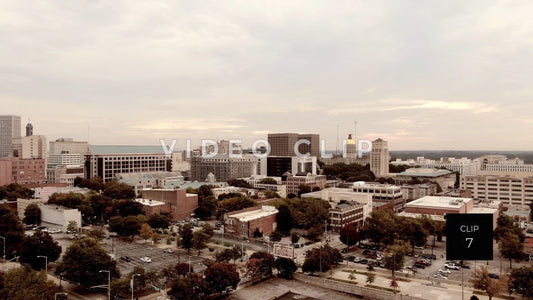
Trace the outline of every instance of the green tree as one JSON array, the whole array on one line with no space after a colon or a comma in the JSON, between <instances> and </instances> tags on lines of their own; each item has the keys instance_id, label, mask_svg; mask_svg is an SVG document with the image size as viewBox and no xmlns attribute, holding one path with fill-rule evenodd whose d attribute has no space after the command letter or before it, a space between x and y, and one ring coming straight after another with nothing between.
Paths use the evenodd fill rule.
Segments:
<instances>
[{"instance_id":1,"label":"green tree","mask_svg":"<svg viewBox=\"0 0 533 300\"><path fill-rule=\"evenodd\" d=\"M392 275L394 278L394 271L401 269L405 263L405 255L411 250L408 244L396 244L389 247L390 251L386 254L383 260L386 268L392 271Z\"/></svg>"},{"instance_id":2,"label":"green tree","mask_svg":"<svg viewBox=\"0 0 533 300\"><path fill-rule=\"evenodd\" d=\"M69 221L67 227L67 232L70 233L72 232L77 233L78 231L78 225L76 221Z\"/></svg>"},{"instance_id":3,"label":"green tree","mask_svg":"<svg viewBox=\"0 0 533 300\"><path fill-rule=\"evenodd\" d=\"M533 298L533 266L523 266L522 268L511 270L510 281L510 289L527 298Z\"/></svg>"},{"instance_id":4,"label":"green tree","mask_svg":"<svg viewBox=\"0 0 533 300\"><path fill-rule=\"evenodd\" d=\"M301 195L307 193L312 192L312 190L308 185L302 184L300 186L299 184L298 197L301 198Z\"/></svg>"},{"instance_id":5,"label":"green tree","mask_svg":"<svg viewBox=\"0 0 533 300\"><path fill-rule=\"evenodd\" d=\"M22 224L16 214L7 206L1 203L0 208L0 236L3 236L5 239L5 254L8 259L13 257L15 253L19 253L24 234L24 229Z\"/></svg>"},{"instance_id":6,"label":"green tree","mask_svg":"<svg viewBox=\"0 0 533 300\"><path fill-rule=\"evenodd\" d=\"M235 290L240 280L239 274L236 269L235 265L224 263L214 263L207 268L204 273L206 281L209 287L211 293L224 295L231 289Z\"/></svg>"},{"instance_id":7,"label":"green tree","mask_svg":"<svg viewBox=\"0 0 533 300\"><path fill-rule=\"evenodd\" d=\"M113 180L114 181L106 182L104 185L103 195L112 199L134 199L136 195L134 190L130 185Z\"/></svg>"},{"instance_id":8,"label":"green tree","mask_svg":"<svg viewBox=\"0 0 533 300\"><path fill-rule=\"evenodd\" d=\"M254 187L249 184L249 183L244 180L240 179L231 179L226 182L231 186L237 187L246 188L252 189Z\"/></svg>"},{"instance_id":9,"label":"green tree","mask_svg":"<svg viewBox=\"0 0 533 300\"><path fill-rule=\"evenodd\" d=\"M270 241L277 242L281 241L282 237L283 237L281 233L278 231L274 231L270 236Z\"/></svg>"},{"instance_id":10,"label":"green tree","mask_svg":"<svg viewBox=\"0 0 533 300\"><path fill-rule=\"evenodd\" d=\"M0 199L6 199L9 201L15 201L19 198L26 199L31 199L34 195L34 191L30 189L24 187L18 184L14 183L6 185L0 187Z\"/></svg>"},{"instance_id":11,"label":"green tree","mask_svg":"<svg viewBox=\"0 0 533 300\"><path fill-rule=\"evenodd\" d=\"M199 197L198 202L198 207L195 211L195 213L199 218L204 219L208 219L212 217L214 211L215 212L217 208L217 201L211 194L210 196L204 197Z\"/></svg>"},{"instance_id":12,"label":"green tree","mask_svg":"<svg viewBox=\"0 0 533 300\"><path fill-rule=\"evenodd\" d=\"M0 298L3 299L17 300L38 299L45 299L50 300L54 299L55 293L60 292L60 288L51 280L47 280L47 276L44 271L38 272L33 270L28 266L11 269L1 276L2 278L3 287L0 291Z\"/></svg>"},{"instance_id":13,"label":"green tree","mask_svg":"<svg viewBox=\"0 0 533 300\"><path fill-rule=\"evenodd\" d=\"M320 271L325 272L329 270L332 266L337 265L342 261L342 257L338 249L333 248L327 244L321 247L312 249L307 251L305 260L302 266L302 271L305 272L315 273Z\"/></svg>"},{"instance_id":14,"label":"green tree","mask_svg":"<svg viewBox=\"0 0 533 300\"><path fill-rule=\"evenodd\" d=\"M106 234L105 233L101 228L95 227L93 228L88 231L87 236L96 240L96 241L100 241L104 238Z\"/></svg>"},{"instance_id":15,"label":"green tree","mask_svg":"<svg viewBox=\"0 0 533 300\"><path fill-rule=\"evenodd\" d=\"M63 256L62 260L58 265L55 272L57 274L62 274L67 280L78 283L86 287L100 285L107 282L107 274L98 272L101 270L110 270L112 278L119 278L120 274L116 266L116 262L112 260L105 250L102 249L94 239L86 238L75 242L68 248Z\"/></svg>"},{"instance_id":16,"label":"green tree","mask_svg":"<svg viewBox=\"0 0 533 300\"><path fill-rule=\"evenodd\" d=\"M382 244L389 245L393 244L397 231L397 218L392 210L380 210L371 212L370 217L366 219L364 227L364 235L374 242L378 244L378 245Z\"/></svg>"},{"instance_id":17,"label":"green tree","mask_svg":"<svg viewBox=\"0 0 533 300\"><path fill-rule=\"evenodd\" d=\"M79 187L91 189L91 190L99 192L103 190L104 189L104 185L103 181L101 177L94 177L90 179L86 179L78 180L79 183L78 184Z\"/></svg>"},{"instance_id":18,"label":"green tree","mask_svg":"<svg viewBox=\"0 0 533 300\"><path fill-rule=\"evenodd\" d=\"M216 213L216 217L218 218L222 217L224 213L240 210L245 208L252 207L257 205L257 203L251 199L240 196L241 197L235 197L223 200L219 202L218 203L218 207Z\"/></svg>"},{"instance_id":19,"label":"green tree","mask_svg":"<svg viewBox=\"0 0 533 300\"><path fill-rule=\"evenodd\" d=\"M340 241L349 247L352 246L356 244L361 240L363 239L362 230L359 225L358 223L351 223L342 227L340 231Z\"/></svg>"},{"instance_id":20,"label":"green tree","mask_svg":"<svg viewBox=\"0 0 533 300\"><path fill-rule=\"evenodd\" d=\"M400 239L410 242L411 246L414 248L414 246L423 246L426 244L428 235L429 235L428 231L424 229L420 221L416 219L410 218L400 217L402 218L396 218L399 223L399 227L398 234Z\"/></svg>"},{"instance_id":21,"label":"green tree","mask_svg":"<svg viewBox=\"0 0 533 300\"><path fill-rule=\"evenodd\" d=\"M145 240L145 242L146 244L146 240L152 236L153 232L149 224L144 223L146 224L142 224L140 231L140 237Z\"/></svg>"},{"instance_id":22,"label":"green tree","mask_svg":"<svg viewBox=\"0 0 533 300\"><path fill-rule=\"evenodd\" d=\"M123 218L119 216L114 216L109 219L109 231L117 233L122 232L123 224Z\"/></svg>"},{"instance_id":23,"label":"green tree","mask_svg":"<svg viewBox=\"0 0 533 300\"><path fill-rule=\"evenodd\" d=\"M249 267L247 263L247 273L249 272L252 278L259 279L263 279L268 278L272 276L272 271L275 266L275 261L274 256L265 252L262 251L253 253L250 257L249 262L252 262Z\"/></svg>"},{"instance_id":24,"label":"green tree","mask_svg":"<svg viewBox=\"0 0 533 300\"><path fill-rule=\"evenodd\" d=\"M276 185L277 183L277 182L274 178L268 177L266 177L262 179L258 182L261 184L271 184Z\"/></svg>"},{"instance_id":25,"label":"green tree","mask_svg":"<svg viewBox=\"0 0 533 300\"><path fill-rule=\"evenodd\" d=\"M296 263L291 259L282 257L278 257L275 262L275 268L276 268L278 272L278 276L284 278L288 279L292 279L293 277L294 272L296 272L297 268Z\"/></svg>"},{"instance_id":26,"label":"green tree","mask_svg":"<svg viewBox=\"0 0 533 300\"><path fill-rule=\"evenodd\" d=\"M227 263L231 260L233 260L233 264L235 264L236 260L237 259L242 256L241 250L239 247L235 246L234 247L229 249L225 249L220 252L215 253L215 258L216 262L222 262Z\"/></svg>"},{"instance_id":27,"label":"green tree","mask_svg":"<svg viewBox=\"0 0 533 300\"><path fill-rule=\"evenodd\" d=\"M198 250L198 255L200 255L201 250L206 248L206 244L209 240L210 238L211 237L202 230L193 233L192 244L193 248L197 250Z\"/></svg>"},{"instance_id":28,"label":"green tree","mask_svg":"<svg viewBox=\"0 0 533 300\"><path fill-rule=\"evenodd\" d=\"M149 215L147 223L153 228L158 229L164 229L169 227L171 222L170 223L170 219L168 216L156 213Z\"/></svg>"},{"instance_id":29,"label":"green tree","mask_svg":"<svg viewBox=\"0 0 533 300\"><path fill-rule=\"evenodd\" d=\"M181 242L181 246L183 249L187 249L188 253L190 253L190 250L193 246L193 234L192 227L193 226L188 223L187 222L180 230Z\"/></svg>"},{"instance_id":30,"label":"green tree","mask_svg":"<svg viewBox=\"0 0 533 300\"><path fill-rule=\"evenodd\" d=\"M118 233L123 236L128 236L132 237L139 234L141 226L137 217L133 215L129 216L128 216L123 219L123 224L121 232Z\"/></svg>"},{"instance_id":31,"label":"green tree","mask_svg":"<svg viewBox=\"0 0 533 300\"><path fill-rule=\"evenodd\" d=\"M506 276L502 276L500 279L496 280L489 277L489 272L485 266L482 266L476 269L470 280L473 285L475 289L480 290L488 294L489 300L490 300L495 296L502 291L504 291L507 285L508 279Z\"/></svg>"},{"instance_id":32,"label":"green tree","mask_svg":"<svg viewBox=\"0 0 533 300\"><path fill-rule=\"evenodd\" d=\"M504 235L500 237L498 245L500 252L502 256L509 259L510 267L512 270L512 260L514 259L521 260L524 255L524 243L520 241L520 237L516 234L515 234L510 231L506 231Z\"/></svg>"},{"instance_id":33,"label":"green tree","mask_svg":"<svg viewBox=\"0 0 533 300\"><path fill-rule=\"evenodd\" d=\"M204 279L202 275L194 273L190 273L183 278L174 281L169 294L177 299L190 300L195 300L206 299L210 291L209 287L207 283Z\"/></svg>"},{"instance_id":34,"label":"green tree","mask_svg":"<svg viewBox=\"0 0 533 300\"><path fill-rule=\"evenodd\" d=\"M38 270L44 268L46 260L37 256L47 256L48 263L55 262L59 258L62 251L61 247L48 233L40 231L36 231L32 236L27 236L23 239L20 257L20 261L23 263L28 263L33 269Z\"/></svg>"},{"instance_id":35,"label":"green tree","mask_svg":"<svg viewBox=\"0 0 533 300\"><path fill-rule=\"evenodd\" d=\"M40 224L41 220L41 211L38 205L34 203L32 203L27 206L24 212L24 217L23 222L26 224L33 224L37 225Z\"/></svg>"}]
</instances>

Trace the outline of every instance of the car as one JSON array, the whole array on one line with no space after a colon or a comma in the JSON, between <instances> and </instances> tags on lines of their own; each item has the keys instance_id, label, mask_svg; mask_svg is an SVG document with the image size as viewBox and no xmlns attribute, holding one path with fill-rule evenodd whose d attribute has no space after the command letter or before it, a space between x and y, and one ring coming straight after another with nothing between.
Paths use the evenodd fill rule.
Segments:
<instances>
[{"instance_id":1,"label":"car","mask_svg":"<svg viewBox=\"0 0 533 300\"><path fill-rule=\"evenodd\" d=\"M368 260L366 259L362 259L358 261L358 263L363 264L368 264Z\"/></svg>"},{"instance_id":2,"label":"car","mask_svg":"<svg viewBox=\"0 0 533 300\"><path fill-rule=\"evenodd\" d=\"M445 274L451 274L452 272L448 269L439 269L438 272Z\"/></svg>"},{"instance_id":3,"label":"car","mask_svg":"<svg viewBox=\"0 0 533 300\"><path fill-rule=\"evenodd\" d=\"M471 267L470 266L466 264L462 264L461 267L465 269L470 269Z\"/></svg>"},{"instance_id":4,"label":"car","mask_svg":"<svg viewBox=\"0 0 533 300\"><path fill-rule=\"evenodd\" d=\"M350 255L346 257L346 260L354 262L353 261L357 258L355 256L351 255Z\"/></svg>"},{"instance_id":5,"label":"car","mask_svg":"<svg viewBox=\"0 0 533 300\"><path fill-rule=\"evenodd\" d=\"M32 230L36 228L37 226L38 225L33 225L29 224L31 225L25 225L25 230Z\"/></svg>"},{"instance_id":6,"label":"car","mask_svg":"<svg viewBox=\"0 0 533 300\"><path fill-rule=\"evenodd\" d=\"M148 257L143 257L139 259L141 260L141 261L146 263L150 263L153 261Z\"/></svg>"},{"instance_id":7,"label":"car","mask_svg":"<svg viewBox=\"0 0 533 300\"><path fill-rule=\"evenodd\" d=\"M344 254L349 252L348 248L344 248L341 250L341 254L342 252Z\"/></svg>"},{"instance_id":8,"label":"car","mask_svg":"<svg viewBox=\"0 0 533 300\"><path fill-rule=\"evenodd\" d=\"M500 278L497 274L491 273L489 273L488 276L493 279L499 279Z\"/></svg>"},{"instance_id":9,"label":"car","mask_svg":"<svg viewBox=\"0 0 533 300\"><path fill-rule=\"evenodd\" d=\"M50 228L45 231L51 234L55 234L63 232L61 231L63 230L52 228Z\"/></svg>"},{"instance_id":10,"label":"car","mask_svg":"<svg viewBox=\"0 0 533 300\"><path fill-rule=\"evenodd\" d=\"M453 264L445 264L444 267L448 269L458 270L461 268L457 265Z\"/></svg>"},{"instance_id":11,"label":"car","mask_svg":"<svg viewBox=\"0 0 533 300\"><path fill-rule=\"evenodd\" d=\"M163 251L163 252L168 253L170 254L174 252L175 251L169 248L164 250Z\"/></svg>"},{"instance_id":12,"label":"car","mask_svg":"<svg viewBox=\"0 0 533 300\"><path fill-rule=\"evenodd\" d=\"M362 253L363 255L367 255L371 253L371 251L367 249L368 250L364 250Z\"/></svg>"},{"instance_id":13,"label":"car","mask_svg":"<svg viewBox=\"0 0 533 300\"><path fill-rule=\"evenodd\" d=\"M437 273L432 276L435 278L444 279L448 279L448 278L440 273Z\"/></svg>"},{"instance_id":14,"label":"car","mask_svg":"<svg viewBox=\"0 0 533 300\"><path fill-rule=\"evenodd\" d=\"M36 230L44 231L48 228L45 226L38 226L33 229Z\"/></svg>"},{"instance_id":15,"label":"car","mask_svg":"<svg viewBox=\"0 0 533 300\"><path fill-rule=\"evenodd\" d=\"M414 267L421 269L425 269L426 266L423 264L416 263L415 262Z\"/></svg>"},{"instance_id":16,"label":"car","mask_svg":"<svg viewBox=\"0 0 533 300\"><path fill-rule=\"evenodd\" d=\"M120 259L121 261L126 262L130 262L131 260L132 259L126 256L121 256Z\"/></svg>"}]
</instances>

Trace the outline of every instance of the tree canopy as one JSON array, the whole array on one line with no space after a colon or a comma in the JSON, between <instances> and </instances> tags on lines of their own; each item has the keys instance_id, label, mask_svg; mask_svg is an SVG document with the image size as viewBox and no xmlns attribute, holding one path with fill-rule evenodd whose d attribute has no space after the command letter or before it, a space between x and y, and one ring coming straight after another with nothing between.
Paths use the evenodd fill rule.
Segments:
<instances>
[{"instance_id":1,"label":"tree canopy","mask_svg":"<svg viewBox=\"0 0 533 300\"><path fill-rule=\"evenodd\" d=\"M55 262L60 256L62 249L58 242L54 241L54 239L48 233L40 231L36 231L32 236L27 236L23 239L21 252L20 257L20 261L23 263L28 263L33 269L38 270L45 268L46 260L37 256L46 256L48 263Z\"/></svg>"}]
</instances>

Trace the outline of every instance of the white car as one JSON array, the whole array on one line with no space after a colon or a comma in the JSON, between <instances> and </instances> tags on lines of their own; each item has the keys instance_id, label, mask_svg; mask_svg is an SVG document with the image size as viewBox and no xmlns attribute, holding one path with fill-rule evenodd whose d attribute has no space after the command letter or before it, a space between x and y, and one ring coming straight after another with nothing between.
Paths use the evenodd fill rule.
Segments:
<instances>
[{"instance_id":1,"label":"white car","mask_svg":"<svg viewBox=\"0 0 533 300\"><path fill-rule=\"evenodd\" d=\"M140 259L140 260L146 263L150 263L153 261L148 257L143 257L141 258Z\"/></svg>"},{"instance_id":2,"label":"white car","mask_svg":"<svg viewBox=\"0 0 533 300\"><path fill-rule=\"evenodd\" d=\"M440 273L437 273L432 276L435 278L444 279L448 279L448 278Z\"/></svg>"},{"instance_id":3,"label":"white car","mask_svg":"<svg viewBox=\"0 0 533 300\"><path fill-rule=\"evenodd\" d=\"M448 269L440 269L437 271L443 274L451 274L452 272Z\"/></svg>"},{"instance_id":4,"label":"white car","mask_svg":"<svg viewBox=\"0 0 533 300\"><path fill-rule=\"evenodd\" d=\"M63 231L59 229L49 228L48 228L46 232L50 233L51 234L61 233Z\"/></svg>"},{"instance_id":5,"label":"white car","mask_svg":"<svg viewBox=\"0 0 533 300\"><path fill-rule=\"evenodd\" d=\"M444 267L448 269L459 270L460 268L460 267L454 264L445 264Z\"/></svg>"},{"instance_id":6,"label":"white car","mask_svg":"<svg viewBox=\"0 0 533 300\"><path fill-rule=\"evenodd\" d=\"M164 250L165 253L169 253L170 254L174 252L172 249L169 248Z\"/></svg>"}]
</instances>

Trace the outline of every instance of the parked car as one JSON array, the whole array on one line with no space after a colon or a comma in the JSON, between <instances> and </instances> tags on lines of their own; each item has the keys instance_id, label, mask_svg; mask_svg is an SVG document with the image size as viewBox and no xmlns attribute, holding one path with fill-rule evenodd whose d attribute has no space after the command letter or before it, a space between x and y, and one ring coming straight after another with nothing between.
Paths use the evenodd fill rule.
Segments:
<instances>
[{"instance_id":1,"label":"parked car","mask_svg":"<svg viewBox=\"0 0 533 300\"><path fill-rule=\"evenodd\" d=\"M425 269L426 266L423 264L416 263L415 262L414 267L421 269Z\"/></svg>"},{"instance_id":2,"label":"parked car","mask_svg":"<svg viewBox=\"0 0 533 300\"><path fill-rule=\"evenodd\" d=\"M493 279L499 279L500 278L497 274L491 273L489 273L488 276Z\"/></svg>"},{"instance_id":3,"label":"parked car","mask_svg":"<svg viewBox=\"0 0 533 300\"><path fill-rule=\"evenodd\" d=\"M167 248L169 249L166 249L162 252L169 253L170 254L174 252L171 248Z\"/></svg>"},{"instance_id":4,"label":"parked car","mask_svg":"<svg viewBox=\"0 0 533 300\"><path fill-rule=\"evenodd\" d=\"M458 270L461 268L457 265L453 264L445 264L444 267L448 269Z\"/></svg>"},{"instance_id":5,"label":"parked car","mask_svg":"<svg viewBox=\"0 0 533 300\"><path fill-rule=\"evenodd\" d=\"M34 228L34 230L38 230L43 231L48 228L45 226L38 226Z\"/></svg>"},{"instance_id":6,"label":"parked car","mask_svg":"<svg viewBox=\"0 0 533 300\"><path fill-rule=\"evenodd\" d=\"M53 228L49 228L45 231L51 234L55 234L63 232L61 231L63 230Z\"/></svg>"},{"instance_id":7,"label":"parked car","mask_svg":"<svg viewBox=\"0 0 533 300\"><path fill-rule=\"evenodd\" d=\"M448 279L447 277L440 273L437 273L433 275L434 278L443 279Z\"/></svg>"},{"instance_id":8,"label":"parked car","mask_svg":"<svg viewBox=\"0 0 533 300\"><path fill-rule=\"evenodd\" d=\"M150 263L152 262L151 258L147 257L144 257L140 258L140 260L146 263Z\"/></svg>"},{"instance_id":9,"label":"parked car","mask_svg":"<svg viewBox=\"0 0 533 300\"><path fill-rule=\"evenodd\" d=\"M357 258L355 256L351 255L350 255L345 258L345 259L349 261L353 261L352 262Z\"/></svg>"},{"instance_id":10,"label":"parked car","mask_svg":"<svg viewBox=\"0 0 533 300\"><path fill-rule=\"evenodd\" d=\"M445 274L451 274L452 272L448 269L439 269L438 272Z\"/></svg>"},{"instance_id":11,"label":"parked car","mask_svg":"<svg viewBox=\"0 0 533 300\"><path fill-rule=\"evenodd\" d=\"M121 261L126 262L130 262L131 260L132 259L126 256L121 256L120 259Z\"/></svg>"},{"instance_id":12,"label":"parked car","mask_svg":"<svg viewBox=\"0 0 533 300\"><path fill-rule=\"evenodd\" d=\"M358 261L358 263L363 264L368 264L368 260L366 259L362 259Z\"/></svg>"}]
</instances>

